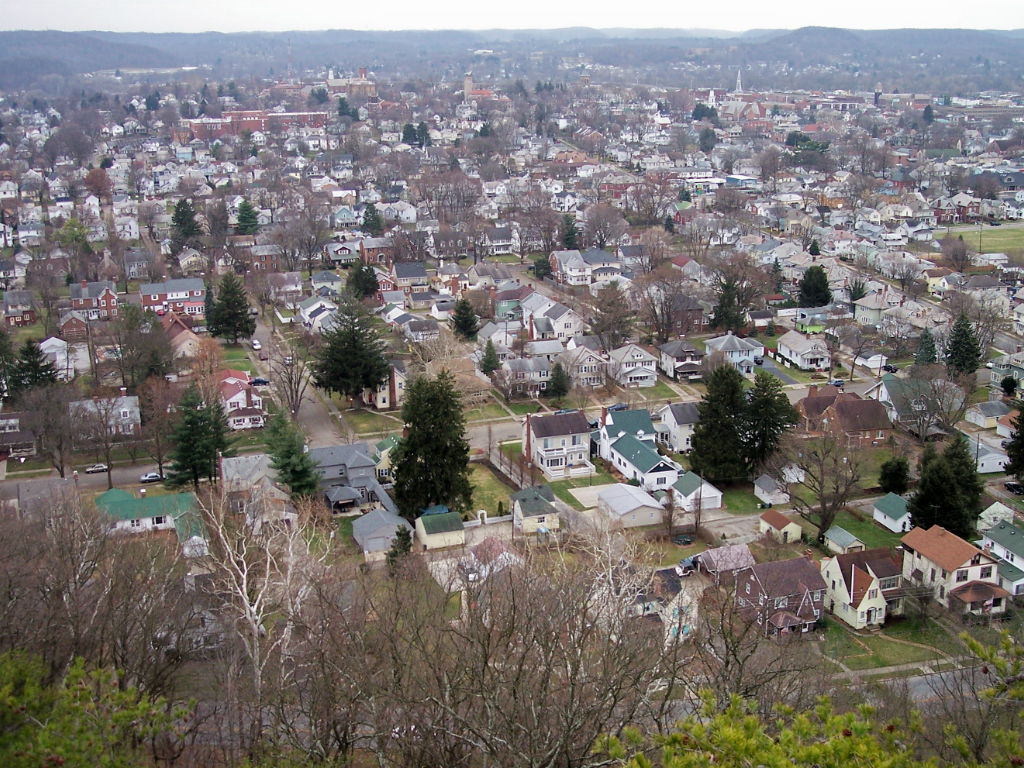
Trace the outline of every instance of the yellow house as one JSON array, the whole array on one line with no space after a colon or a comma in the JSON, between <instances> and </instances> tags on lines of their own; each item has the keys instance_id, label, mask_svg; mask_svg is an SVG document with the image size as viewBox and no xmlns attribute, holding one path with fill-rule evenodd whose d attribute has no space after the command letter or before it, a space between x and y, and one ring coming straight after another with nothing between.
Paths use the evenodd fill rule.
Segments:
<instances>
[{"instance_id":1,"label":"yellow house","mask_svg":"<svg viewBox=\"0 0 1024 768\"><path fill-rule=\"evenodd\" d=\"M761 515L759 525L760 534L770 535L783 543L800 542L803 529L795 522L773 509L769 509Z\"/></svg>"},{"instance_id":2,"label":"yellow house","mask_svg":"<svg viewBox=\"0 0 1024 768\"><path fill-rule=\"evenodd\" d=\"M842 555L822 561L822 575L826 584L826 610L854 629L883 625L887 614L887 601L880 578L874 571L878 570L885 575L887 581L899 582L899 568L890 558L886 549ZM893 613L901 612L897 608L903 601L893 601ZM899 589L889 589L894 595Z\"/></svg>"},{"instance_id":3,"label":"yellow house","mask_svg":"<svg viewBox=\"0 0 1024 768\"><path fill-rule=\"evenodd\" d=\"M554 494L550 486L545 484L539 486L527 488L510 495L510 502L512 506L513 522L514 527L526 534L545 533L559 530L560 519L557 511L553 504Z\"/></svg>"},{"instance_id":4,"label":"yellow house","mask_svg":"<svg viewBox=\"0 0 1024 768\"><path fill-rule=\"evenodd\" d=\"M448 511L447 507L440 505L436 505L429 508L416 520L415 527L416 539L422 546L424 550L429 550L461 546L465 546L465 532L461 518L458 513Z\"/></svg>"},{"instance_id":5,"label":"yellow house","mask_svg":"<svg viewBox=\"0 0 1024 768\"><path fill-rule=\"evenodd\" d=\"M400 441L400 437L396 435L391 435L376 443L373 457L376 465L376 473L379 480L384 481L390 481L392 474L392 458L395 449Z\"/></svg>"}]
</instances>

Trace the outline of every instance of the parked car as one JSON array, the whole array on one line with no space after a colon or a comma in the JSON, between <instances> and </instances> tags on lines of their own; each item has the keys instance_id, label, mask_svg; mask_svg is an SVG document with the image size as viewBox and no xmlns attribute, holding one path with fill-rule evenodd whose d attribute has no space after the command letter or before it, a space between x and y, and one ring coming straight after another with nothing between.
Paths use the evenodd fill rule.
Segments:
<instances>
[{"instance_id":1,"label":"parked car","mask_svg":"<svg viewBox=\"0 0 1024 768\"><path fill-rule=\"evenodd\" d=\"M839 388L845 387L845 380L841 379L834 379L828 382L830 385Z\"/></svg>"},{"instance_id":2,"label":"parked car","mask_svg":"<svg viewBox=\"0 0 1024 768\"><path fill-rule=\"evenodd\" d=\"M577 412L577 409L561 409L557 411L556 410L555 415L565 415Z\"/></svg>"},{"instance_id":3,"label":"parked car","mask_svg":"<svg viewBox=\"0 0 1024 768\"><path fill-rule=\"evenodd\" d=\"M253 378L251 384L256 387L269 385L270 381L266 378L261 377Z\"/></svg>"},{"instance_id":4,"label":"parked car","mask_svg":"<svg viewBox=\"0 0 1024 768\"><path fill-rule=\"evenodd\" d=\"M899 368L893 364L884 364L883 367L883 371L894 373L898 372Z\"/></svg>"},{"instance_id":5,"label":"parked car","mask_svg":"<svg viewBox=\"0 0 1024 768\"><path fill-rule=\"evenodd\" d=\"M269 360L269 356L267 352L265 350L261 350L259 353L259 358L261 361L265 361Z\"/></svg>"},{"instance_id":6,"label":"parked car","mask_svg":"<svg viewBox=\"0 0 1024 768\"><path fill-rule=\"evenodd\" d=\"M259 310L255 307L251 307L250 310L250 315L255 316L259 315Z\"/></svg>"},{"instance_id":7,"label":"parked car","mask_svg":"<svg viewBox=\"0 0 1024 768\"><path fill-rule=\"evenodd\" d=\"M284 365L288 366L292 365L293 361L293 357L291 356L285 356L283 361Z\"/></svg>"},{"instance_id":8,"label":"parked car","mask_svg":"<svg viewBox=\"0 0 1024 768\"><path fill-rule=\"evenodd\" d=\"M612 412L628 410L629 406L625 403L617 403L608 407L607 411Z\"/></svg>"},{"instance_id":9,"label":"parked car","mask_svg":"<svg viewBox=\"0 0 1024 768\"><path fill-rule=\"evenodd\" d=\"M754 364L759 366L763 364L765 358L761 357L754 357L753 360Z\"/></svg>"},{"instance_id":10,"label":"parked car","mask_svg":"<svg viewBox=\"0 0 1024 768\"><path fill-rule=\"evenodd\" d=\"M1013 481L1009 481L1003 484L1007 491L1015 495L1024 495L1024 486L1020 483Z\"/></svg>"},{"instance_id":11,"label":"parked car","mask_svg":"<svg viewBox=\"0 0 1024 768\"><path fill-rule=\"evenodd\" d=\"M139 482L143 484L150 483L159 482L164 479L163 475L157 472L150 472L144 474L140 476Z\"/></svg>"},{"instance_id":12,"label":"parked car","mask_svg":"<svg viewBox=\"0 0 1024 768\"><path fill-rule=\"evenodd\" d=\"M98 463L85 468L85 474L104 473L108 471L108 466L103 463Z\"/></svg>"},{"instance_id":13,"label":"parked car","mask_svg":"<svg viewBox=\"0 0 1024 768\"><path fill-rule=\"evenodd\" d=\"M257 351L261 350L262 346L260 342L256 337L251 340L252 349Z\"/></svg>"}]
</instances>

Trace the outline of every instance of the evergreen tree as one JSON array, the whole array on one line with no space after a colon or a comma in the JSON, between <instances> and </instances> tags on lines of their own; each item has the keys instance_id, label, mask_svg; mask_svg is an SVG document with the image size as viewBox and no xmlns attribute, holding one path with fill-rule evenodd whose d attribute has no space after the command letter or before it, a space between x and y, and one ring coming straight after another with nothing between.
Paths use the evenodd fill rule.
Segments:
<instances>
[{"instance_id":1,"label":"evergreen tree","mask_svg":"<svg viewBox=\"0 0 1024 768\"><path fill-rule=\"evenodd\" d=\"M202 234L202 229L196 218L194 208L189 200L185 199L176 204L172 220L172 240L175 246L179 250L189 244L198 241Z\"/></svg>"},{"instance_id":2,"label":"evergreen tree","mask_svg":"<svg viewBox=\"0 0 1024 768\"><path fill-rule=\"evenodd\" d=\"M205 285L204 310L204 318L208 330L216 325L216 304L214 288L210 282L206 280Z\"/></svg>"},{"instance_id":3,"label":"evergreen tree","mask_svg":"<svg viewBox=\"0 0 1024 768\"><path fill-rule=\"evenodd\" d=\"M391 547L386 554L386 562L389 568L393 571L399 563L401 559L411 553L412 549L412 535L410 530L404 526L399 526L396 531L396 534Z\"/></svg>"},{"instance_id":4,"label":"evergreen tree","mask_svg":"<svg viewBox=\"0 0 1024 768\"><path fill-rule=\"evenodd\" d=\"M240 278L233 272L229 272L221 281L218 296L214 305L213 318L207 318L207 326L212 336L229 339L232 344L237 344L239 337L249 337L255 332L256 320L251 314L245 290Z\"/></svg>"},{"instance_id":5,"label":"evergreen tree","mask_svg":"<svg viewBox=\"0 0 1024 768\"><path fill-rule=\"evenodd\" d=\"M944 450L943 457L952 471L955 483L962 500L962 505L958 510L954 510L958 515L955 528L943 525L965 539L974 532L977 521L982 511L982 499L986 486L977 469L976 452L966 437L960 433L954 433L951 437L951 442Z\"/></svg>"},{"instance_id":6,"label":"evergreen tree","mask_svg":"<svg viewBox=\"0 0 1024 768\"><path fill-rule=\"evenodd\" d=\"M396 448L392 459L395 500L403 516L413 521L421 509L436 504L443 504L456 511L468 509L471 503L473 487L470 482L469 453L462 402L451 374L444 371L434 380L421 375L407 388L405 403L402 410L402 419L407 427L406 435Z\"/></svg>"},{"instance_id":7,"label":"evergreen tree","mask_svg":"<svg viewBox=\"0 0 1024 768\"><path fill-rule=\"evenodd\" d=\"M934 525L941 525L948 528L947 513L950 507L959 508L962 504L959 490L954 486L955 479L949 465L942 456L935 456L927 465L921 474L915 492L907 503L913 526L927 529Z\"/></svg>"},{"instance_id":8,"label":"evergreen tree","mask_svg":"<svg viewBox=\"0 0 1024 768\"><path fill-rule=\"evenodd\" d=\"M564 214L562 222L562 242L565 250L571 250L578 249L579 245L579 236L574 217L570 214Z\"/></svg>"},{"instance_id":9,"label":"evergreen tree","mask_svg":"<svg viewBox=\"0 0 1024 768\"><path fill-rule=\"evenodd\" d=\"M183 394L176 411L179 415L172 434L173 447L169 455L169 468L166 483L171 487L180 487L190 484L197 489L202 479L214 480L217 475L220 455L228 455L229 439L229 429L223 407L219 399L210 404L204 404L201 395L195 386L190 386Z\"/></svg>"},{"instance_id":10,"label":"evergreen tree","mask_svg":"<svg viewBox=\"0 0 1024 768\"><path fill-rule=\"evenodd\" d=\"M920 335L917 349L915 355L915 363L919 365L928 365L937 363L937 352L935 339L930 329L924 328Z\"/></svg>"},{"instance_id":11,"label":"evergreen tree","mask_svg":"<svg viewBox=\"0 0 1024 768\"><path fill-rule=\"evenodd\" d=\"M321 348L312 366L314 381L320 388L356 399L357 404L364 389L374 389L387 380L390 374L390 366L385 356L386 347L365 311L357 302L350 300L341 303L337 311L335 324L323 334Z\"/></svg>"},{"instance_id":12,"label":"evergreen tree","mask_svg":"<svg viewBox=\"0 0 1024 768\"><path fill-rule=\"evenodd\" d=\"M15 374L18 357L11 336L6 330L0 327L0 400L5 400L16 386L12 380Z\"/></svg>"},{"instance_id":13,"label":"evergreen tree","mask_svg":"<svg viewBox=\"0 0 1024 768\"><path fill-rule=\"evenodd\" d=\"M548 395L556 399L564 398L569 392L571 388L571 379L560 363L556 362L552 367L547 389Z\"/></svg>"},{"instance_id":14,"label":"evergreen tree","mask_svg":"<svg viewBox=\"0 0 1024 768\"><path fill-rule=\"evenodd\" d=\"M682 202L692 202L691 194L689 190L686 186L681 186L679 192L679 200Z\"/></svg>"},{"instance_id":15,"label":"evergreen tree","mask_svg":"<svg viewBox=\"0 0 1024 768\"><path fill-rule=\"evenodd\" d=\"M380 236L384 231L384 221L377 207L372 203L367 203L364 210L364 214L361 228L369 235L375 237Z\"/></svg>"},{"instance_id":16,"label":"evergreen tree","mask_svg":"<svg viewBox=\"0 0 1024 768\"><path fill-rule=\"evenodd\" d=\"M960 374L970 374L976 372L983 356L972 324L966 313L961 313L955 322L949 336L946 352L946 364L953 371Z\"/></svg>"},{"instance_id":17,"label":"evergreen tree","mask_svg":"<svg viewBox=\"0 0 1024 768\"><path fill-rule=\"evenodd\" d=\"M742 377L735 367L729 364L723 364L714 369L707 379L707 391L698 407L699 418L692 437L692 450L690 456L692 470L711 482L736 481L747 476L744 459L743 418L745 407Z\"/></svg>"},{"instance_id":18,"label":"evergreen tree","mask_svg":"<svg viewBox=\"0 0 1024 768\"><path fill-rule=\"evenodd\" d=\"M761 470L777 449L785 433L798 422L798 416L783 389L781 380L768 372L758 370L755 377L755 383L747 398L743 414L744 459L751 474Z\"/></svg>"},{"instance_id":19,"label":"evergreen tree","mask_svg":"<svg viewBox=\"0 0 1024 768\"><path fill-rule=\"evenodd\" d=\"M745 313L738 303L736 286L732 280L726 280L722 287L718 302L714 308L711 325L714 328L736 332L746 324L744 319Z\"/></svg>"},{"instance_id":20,"label":"evergreen tree","mask_svg":"<svg viewBox=\"0 0 1024 768\"><path fill-rule=\"evenodd\" d=\"M799 285L799 296L798 300L801 307L807 308L825 306L831 302L832 296L826 273L821 266L813 265L807 269Z\"/></svg>"},{"instance_id":21,"label":"evergreen tree","mask_svg":"<svg viewBox=\"0 0 1024 768\"><path fill-rule=\"evenodd\" d=\"M417 137L421 147L427 147L432 145L432 141L429 132L429 127L425 121L421 121L417 127Z\"/></svg>"},{"instance_id":22,"label":"evergreen tree","mask_svg":"<svg viewBox=\"0 0 1024 768\"><path fill-rule=\"evenodd\" d=\"M551 274L552 271L548 257L541 256L534 260L534 273L538 279L542 279Z\"/></svg>"},{"instance_id":23,"label":"evergreen tree","mask_svg":"<svg viewBox=\"0 0 1024 768\"><path fill-rule=\"evenodd\" d=\"M925 123L928 124L932 123L934 120L934 111L932 105L929 104L925 106L923 111L922 118Z\"/></svg>"},{"instance_id":24,"label":"evergreen tree","mask_svg":"<svg viewBox=\"0 0 1024 768\"><path fill-rule=\"evenodd\" d=\"M675 230L675 223L672 217L668 215L664 218L663 226L665 231L670 234L674 234Z\"/></svg>"},{"instance_id":25,"label":"evergreen tree","mask_svg":"<svg viewBox=\"0 0 1024 768\"><path fill-rule=\"evenodd\" d=\"M356 298L361 299L373 296L378 292L380 288L376 273L373 267L359 260L350 272L347 285L349 290Z\"/></svg>"},{"instance_id":26,"label":"evergreen tree","mask_svg":"<svg viewBox=\"0 0 1024 768\"><path fill-rule=\"evenodd\" d=\"M309 453L304 451L304 436L298 427L279 411L272 420L268 432L267 445L272 467L277 473L277 479L288 486L293 497L314 495L319 489L321 473L318 466Z\"/></svg>"},{"instance_id":27,"label":"evergreen tree","mask_svg":"<svg viewBox=\"0 0 1024 768\"><path fill-rule=\"evenodd\" d=\"M809 247L808 251L809 255L814 256L820 256L820 247L818 243L817 239L813 239Z\"/></svg>"},{"instance_id":28,"label":"evergreen tree","mask_svg":"<svg viewBox=\"0 0 1024 768\"><path fill-rule=\"evenodd\" d=\"M934 525L939 525L963 539L973 534L980 511L984 484L977 472L976 464L967 440L961 434L956 434L949 445L941 455L932 452L928 458L923 457L923 466L917 488L908 505L914 527L928 528Z\"/></svg>"},{"instance_id":29,"label":"evergreen tree","mask_svg":"<svg viewBox=\"0 0 1024 768\"><path fill-rule=\"evenodd\" d=\"M488 339L481 362L481 370L485 375L489 376L501 366L499 358L494 344L492 340Z\"/></svg>"},{"instance_id":30,"label":"evergreen tree","mask_svg":"<svg viewBox=\"0 0 1024 768\"><path fill-rule=\"evenodd\" d=\"M879 484L883 492L901 495L907 492L909 481L909 460L903 456L894 456L883 462L880 468Z\"/></svg>"},{"instance_id":31,"label":"evergreen tree","mask_svg":"<svg viewBox=\"0 0 1024 768\"><path fill-rule=\"evenodd\" d=\"M1007 375L1000 381L1000 387L1003 391L1006 397L1013 397L1018 387L1018 382L1013 376Z\"/></svg>"},{"instance_id":32,"label":"evergreen tree","mask_svg":"<svg viewBox=\"0 0 1024 768\"><path fill-rule=\"evenodd\" d=\"M476 337L478 321L471 302L467 298L463 297L456 302L452 319L452 329L456 335L465 340L469 341Z\"/></svg>"},{"instance_id":33,"label":"evergreen tree","mask_svg":"<svg viewBox=\"0 0 1024 768\"><path fill-rule=\"evenodd\" d=\"M259 228L257 211L253 205L247 199L243 199L238 208L237 225L237 230L240 235L252 235L256 234Z\"/></svg>"},{"instance_id":34,"label":"evergreen tree","mask_svg":"<svg viewBox=\"0 0 1024 768\"><path fill-rule=\"evenodd\" d=\"M34 387L57 382L57 374L53 363L49 362L37 343L34 339L27 339L19 351L9 386L13 393L25 391Z\"/></svg>"},{"instance_id":35,"label":"evergreen tree","mask_svg":"<svg viewBox=\"0 0 1024 768\"><path fill-rule=\"evenodd\" d=\"M1018 399L1013 406L1019 412L1012 422L1014 430L1013 434L1005 446L1005 450L1009 458L1009 462L1005 466L1005 472L1019 481L1024 480L1024 428L1024 416L1024 402Z\"/></svg>"},{"instance_id":36,"label":"evergreen tree","mask_svg":"<svg viewBox=\"0 0 1024 768\"><path fill-rule=\"evenodd\" d=\"M402 141L411 146L417 146L419 142L415 126L411 123L407 123L403 126L402 135Z\"/></svg>"}]
</instances>

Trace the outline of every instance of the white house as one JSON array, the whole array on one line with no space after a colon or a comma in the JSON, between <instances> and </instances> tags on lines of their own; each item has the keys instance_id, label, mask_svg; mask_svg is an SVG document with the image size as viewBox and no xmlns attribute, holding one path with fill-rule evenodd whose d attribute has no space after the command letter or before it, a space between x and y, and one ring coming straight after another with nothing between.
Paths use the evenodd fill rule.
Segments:
<instances>
[{"instance_id":1,"label":"white house","mask_svg":"<svg viewBox=\"0 0 1024 768\"><path fill-rule=\"evenodd\" d=\"M767 474L763 474L754 481L754 495L764 504L770 506L787 504L790 500L790 496L783 485L778 482Z\"/></svg>"},{"instance_id":2,"label":"white house","mask_svg":"<svg viewBox=\"0 0 1024 768\"><path fill-rule=\"evenodd\" d=\"M907 532L911 526L910 515L907 508L907 499L891 492L875 502L872 508L873 519L888 530L895 532Z\"/></svg>"},{"instance_id":3,"label":"white house","mask_svg":"<svg viewBox=\"0 0 1024 768\"><path fill-rule=\"evenodd\" d=\"M741 373L752 373L755 365L754 358L763 358L765 350L764 345L754 339L743 339L735 335L730 331L726 335L710 339L705 342L707 354L721 354L727 362L737 367Z\"/></svg>"},{"instance_id":4,"label":"white house","mask_svg":"<svg viewBox=\"0 0 1024 768\"><path fill-rule=\"evenodd\" d=\"M642 442L635 437L627 434L617 439L610 447L610 459L615 468L628 479L639 481L644 488L651 490L665 490L677 481L679 474L679 467L670 459L660 456L649 443Z\"/></svg>"},{"instance_id":5,"label":"white house","mask_svg":"<svg viewBox=\"0 0 1024 768\"><path fill-rule=\"evenodd\" d=\"M654 387L657 383L657 358L638 345L631 343L612 351L609 355L609 372L623 387L640 388Z\"/></svg>"},{"instance_id":6,"label":"white house","mask_svg":"<svg viewBox=\"0 0 1024 768\"><path fill-rule=\"evenodd\" d=\"M1000 577L1000 585L1013 595L1024 595L1024 530L1014 525L1012 520L1000 522L984 532L981 545L985 552L997 559L997 566Z\"/></svg>"},{"instance_id":7,"label":"white house","mask_svg":"<svg viewBox=\"0 0 1024 768\"><path fill-rule=\"evenodd\" d=\"M969 450L976 456L977 471L982 474L1003 472L1009 459L1006 453L995 449L980 440L980 436L975 436L970 442Z\"/></svg>"},{"instance_id":8,"label":"white house","mask_svg":"<svg viewBox=\"0 0 1024 768\"><path fill-rule=\"evenodd\" d=\"M668 446L674 453L688 453L692 447L691 441L694 429L699 419L698 402L683 402L665 405L655 413L661 419L655 427L659 442Z\"/></svg>"},{"instance_id":9,"label":"white house","mask_svg":"<svg viewBox=\"0 0 1024 768\"><path fill-rule=\"evenodd\" d=\"M801 370L814 370L829 369L830 355L823 339L815 337L808 337L796 331L789 331L778 340L778 356L782 359L791 363Z\"/></svg>"},{"instance_id":10,"label":"white house","mask_svg":"<svg viewBox=\"0 0 1024 768\"><path fill-rule=\"evenodd\" d=\"M677 506L687 512L721 509L723 505L723 493L718 489L693 472L684 472L673 486Z\"/></svg>"}]
</instances>

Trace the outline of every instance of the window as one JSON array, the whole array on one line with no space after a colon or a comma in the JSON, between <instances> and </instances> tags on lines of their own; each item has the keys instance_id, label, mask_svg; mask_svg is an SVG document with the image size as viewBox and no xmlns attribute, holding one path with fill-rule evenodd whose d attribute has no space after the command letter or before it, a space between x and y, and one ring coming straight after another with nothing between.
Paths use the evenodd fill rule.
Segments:
<instances>
[{"instance_id":1,"label":"window","mask_svg":"<svg viewBox=\"0 0 1024 768\"><path fill-rule=\"evenodd\" d=\"M962 583L968 580L968 569L961 569L956 572L956 583Z\"/></svg>"},{"instance_id":2,"label":"window","mask_svg":"<svg viewBox=\"0 0 1024 768\"><path fill-rule=\"evenodd\" d=\"M785 597L775 599L775 608L786 608L788 604L788 599L789 598Z\"/></svg>"},{"instance_id":3,"label":"window","mask_svg":"<svg viewBox=\"0 0 1024 768\"><path fill-rule=\"evenodd\" d=\"M130 522L130 526L133 528L137 528L141 526L141 520L137 519L132 519Z\"/></svg>"},{"instance_id":4,"label":"window","mask_svg":"<svg viewBox=\"0 0 1024 768\"><path fill-rule=\"evenodd\" d=\"M880 439L884 438L884 430L879 429L881 430L877 430L876 436L879 440Z\"/></svg>"},{"instance_id":5,"label":"window","mask_svg":"<svg viewBox=\"0 0 1024 768\"><path fill-rule=\"evenodd\" d=\"M945 587L941 585L940 590L940 599L944 599L945 595Z\"/></svg>"},{"instance_id":6,"label":"window","mask_svg":"<svg viewBox=\"0 0 1024 768\"><path fill-rule=\"evenodd\" d=\"M162 516L157 516L153 518L154 525L159 526L164 524L165 518Z\"/></svg>"},{"instance_id":7,"label":"window","mask_svg":"<svg viewBox=\"0 0 1024 768\"><path fill-rule=\"evenodd\" d=\"M872 589L870 590L869 591L869 599L873 599L877 598L878 593L878 589Z\"/></svg>"},{"instance_id":8,"label":"window","mask_svg":"<svg viewBox=\"0 0 1024 768\"><path fill-rule=\"evenodd\" d=\"M933 568L931 569L930 570L930 581L933 582L935 581L936 572L934 568Z\"/></svg>"},{"instance_id":9,"label":"window","mask_svg":"<svg viewBox=\"0 0 1024 768\"><path fill-rule=\"evenodd\" d=\"M992 574L992 566L986 566L981 569L980 576L981 579L987 579L991 578Z\"/></svg>"},{"instance_id":10,"label":"window","mask_svg":"<svg viewBox=\"0 0 1024 768\"><path fill-rule=\"evenodd\" d=\"M746 594L750 594L750 583L748 582L745 586L745 590Z\"/></svg>"}]
</instances>

